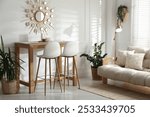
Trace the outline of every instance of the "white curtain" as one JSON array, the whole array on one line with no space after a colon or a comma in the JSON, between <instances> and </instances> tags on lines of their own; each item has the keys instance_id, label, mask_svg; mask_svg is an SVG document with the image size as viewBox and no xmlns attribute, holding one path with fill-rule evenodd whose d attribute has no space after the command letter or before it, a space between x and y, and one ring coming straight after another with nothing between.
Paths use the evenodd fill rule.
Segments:
<instances>
[{"instance_id":1,"label":"white curtain","mask_svg":"<svg viewBox=\"0 0 150 117\"><path fill-rule=\"evenodd\" d=\"M150 0L133 0L132 13L132 36L131 45L141 47L149 47L150 43Z\"/></svg>"}]
</instances>

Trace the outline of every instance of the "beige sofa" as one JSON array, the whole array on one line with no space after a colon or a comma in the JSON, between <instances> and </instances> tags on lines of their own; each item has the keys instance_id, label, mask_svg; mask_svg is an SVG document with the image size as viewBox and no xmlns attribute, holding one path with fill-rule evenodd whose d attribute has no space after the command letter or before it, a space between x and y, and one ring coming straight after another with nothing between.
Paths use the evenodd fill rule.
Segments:
<instances>
[{"instance_id":1,"label":"beige sofa","mask_svg":"<svg viewBox=\"0 0 150 117\"><path fill-rule=\"evenodd\" d=\"M143 49L134 47L130 47L129 50L130 51L121 51L121 50L117 52L117 62L116 60L115 64L109 64L101 66L98 69L98 75L100 75L103 79L103 83L107 84L107 79L111 79L119 81L127 82L136 85L145 86L150 87L150 50L146 49Z\"/></svg>"}]
</instances>

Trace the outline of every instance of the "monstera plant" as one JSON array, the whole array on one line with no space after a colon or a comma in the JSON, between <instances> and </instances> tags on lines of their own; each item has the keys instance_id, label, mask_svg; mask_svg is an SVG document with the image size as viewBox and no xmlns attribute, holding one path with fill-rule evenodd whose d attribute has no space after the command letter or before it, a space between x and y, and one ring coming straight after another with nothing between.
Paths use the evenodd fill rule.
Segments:
<instances>
[{"instance_id":1,"label":"monstera plant","mask_svg":"<svg viewBox=\"0 0 150 117\"><path fill-rule=\"evenodd\" d=\"M92 68L96 68L102 65L103 63L103 59L107 54L106 52L103 56L102 53L102 47L104 44L104 42L101 43L100 44L96 43L94 45L94 50L93 55L91 55L84 53L80 55L80 57L84 57L83 56L87 58L88 61L90 61L91 65Z\"/></svg>"},{"instance_id":2,"label":"monstera plant","mask_svg":"<svg viewBox=\"0 0 150 117\"><path fill-rule=\"evenodd\" d=\"M104 42L100 43L101 44L95 43L94 46L94 51L92 55L91 55L84 53L79 56L82 57L86 57L89 62L90 60L92 72L93 78L95 80L99 79L99 77L97 75L97 69L98 67L103 65L103 58L108 54L106 53L102 55L102 47L104 44Z\"/></svg>"}]
</instances>

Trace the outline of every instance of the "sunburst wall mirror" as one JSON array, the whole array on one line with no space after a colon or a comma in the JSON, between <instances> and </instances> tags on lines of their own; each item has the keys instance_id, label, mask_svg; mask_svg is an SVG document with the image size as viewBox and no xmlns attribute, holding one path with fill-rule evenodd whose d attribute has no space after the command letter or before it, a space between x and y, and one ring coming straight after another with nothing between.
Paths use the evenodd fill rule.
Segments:
<instances>
[{"instance_id":1,"label":"sunburst wall mirror","mask_svg":"<svg viewBox=\"0 0 150 117\"><path fill-rule=\"evenodd\" d=\"M43 38L43 35L46 35L49 29L53 28L53 23L52 25L51 19L53 18L53 14L54 10L51 8L49 8L48 2L44 0L27 0L26 2L26 6L24 11L25 13L25 24L29 29L31 34L31 32L32 32L36 34L40 33L41 34L41 38Z\"/></svg>"}]
</instances>

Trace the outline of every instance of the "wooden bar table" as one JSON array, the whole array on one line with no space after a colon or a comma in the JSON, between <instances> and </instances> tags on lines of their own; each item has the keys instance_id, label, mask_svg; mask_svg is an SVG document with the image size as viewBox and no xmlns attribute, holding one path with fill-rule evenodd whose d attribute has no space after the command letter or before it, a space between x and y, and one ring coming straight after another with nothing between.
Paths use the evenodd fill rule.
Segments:
<instances>
[{"instance_id":1,"label":"wooden bar table","mask_svg":"<svg viewBox=\"0 0 150 117\"><path fill-rule=\"evenodd\" d=\"M19 75L16 76L18 76L17 80L18 78L21 85L22 84L29 87L29 93L33 93L34 91L34 85L35 87L34 78L34 72L35 70L33 69L36 69L33 64L34 58L34 54L33 52L37 49L44 48L46 46L47 42L17 42L15 43L15 47L16 57L19 58L20 58L20 53L21 55L20 50L22 48L26 48L28 51L28 59L29 63L28 61L29 71L29 75L28 73L29 80L28 82L21 80ZM19 72L21 71L17 71L17 74L21 73ZM18 60L17 62L20 64Z\"/></svg>"},{"instance_id":2,"label":"wooden bar table","mask_svg":"<svg viewBox=\"0 0 150 117\"><path fill-rule=\"evenodd\" d=\"M21 54L20 52L21 48L24 48L28 50L28 60L29 72L28 76L29 80L28 82L26 81L21 80L19 75L20 71L20 70L18 71L17 69L17 78L20 84L22 84L29 87L29 93L33 93L34 91L35 82L34 79L34 72L36 68L34 64L34 51L36 51L38 49L43 49L41 48L45 49L44 48L48 42L38 41L36 42L16 42L15 45L16 58L20 58L20 54ZM60 72L62 72L62 65L61 63L62 61L59 57L59 62ZM61 49L63 46L64 48L64 43L66 42L60 42ZM76 83L76 81L74 77L73 79L73 84L75 87ZM15 60L17 60L16 62L20 64L20 63L18 59Z\"/></svg>"}]
</instances>

